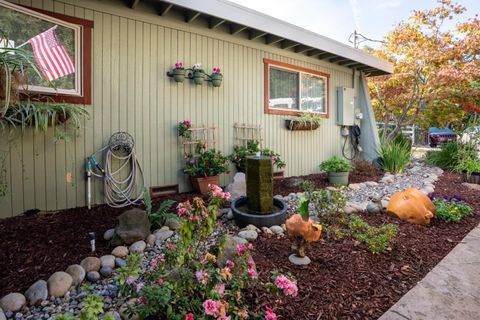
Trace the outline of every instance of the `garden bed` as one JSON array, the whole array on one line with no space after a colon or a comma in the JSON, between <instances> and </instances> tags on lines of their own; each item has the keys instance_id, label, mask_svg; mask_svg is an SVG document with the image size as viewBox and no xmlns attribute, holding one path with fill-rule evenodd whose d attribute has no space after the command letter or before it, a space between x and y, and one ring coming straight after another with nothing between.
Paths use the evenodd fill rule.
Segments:
<instances>
[{"instance_id":1,"label":"garden bed","mask_svg":"<svg viewBox=\"0 0 480 320\"><path fill-rule=\"evenodd\" d=\"M419 281L471 231L480 222L480 198L477 191L471 190L461 185L461 175L446 172L440 178L436 185L435 197L459 195L474 207L475 214L455 224L448 224L434 219L429 228L402 222L387 215L361 215L369 224L395 223L400 228L397 240L390 253L374 255L363 246L352 240L323 240L312 244L307 253L312 260L309 266L296 266L288 263L290 241L285 239L267 238L261 237L255 242L256 248L254 256L262 280L267 280L270 276L270 271L274 269L284 273L289 272L298 279L299 295L282 306L276 312L285 319L377 319ZM251 297L253 305L274 305L272 296L260 291Z\"/></svg>"}]
</instances>

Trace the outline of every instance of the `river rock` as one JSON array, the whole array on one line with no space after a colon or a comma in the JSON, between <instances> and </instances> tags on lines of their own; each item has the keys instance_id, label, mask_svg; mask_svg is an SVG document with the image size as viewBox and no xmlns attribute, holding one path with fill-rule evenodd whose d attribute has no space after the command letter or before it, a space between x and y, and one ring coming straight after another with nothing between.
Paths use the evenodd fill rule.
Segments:
<instances>
[{"instance_id":1,"label":"river rock","mask_svg":"<svg viewBox=\"0 0 480 320\"><path fill-rule=\"evenodd\" d=\"M2 309L0 307L0 320L7 320L7 319Z\"/></svg>"},{"instance_id":2,"label":"river rock","mask_svg":"<svg viewBox=\"0 0 480 320\"><path fill-rule=\"evenodd\" d=\"M93 271L97 271L100 269L101 265L101 261L99 258L95 257L88 257L84 259L83 259L80 264L87 273Z\"/></svg>"},{"instance_id":3,"label":"river rock","mask_svg":"<svg viewBox=\"0 0 480 320\"><path fill-rule=\"evenodd\" d=\"M156 238L154 234L150 234L147 238L146 241L147 245L151 247L153 247L155 243Z\"/></svg>"},{"instance_id":4,"label":"river rock","mask_svg":"<svg viewBox=\"0 0 480 320\"><path fill-rule=\"evenodd\" d=\"M377 214L381 213L382 209L381 204L379 203L369 202L367 205L366 210L368 213L373 214Z\"/></svg>"},{"instance_id":5,"label":"river rock","mask_svg":"<svg viewBox=\"0 0 480 320\"><path fill-rule=\"evenodd\" d=\"M72 278L72 286L76 286L80 285L83 281L86 273L84 269L81 265L75 264L74 265L70 265L66 270L65 272L69 274Z\"/></svg>"},{"instance_id":6,"label":"river rock","mask_svg":"<svg viewBox=\"0 0 480 320\"><path fill-rule=\"evenodd\" d=\"M352 183L348 185L348 188L352 190L360 190L362 187L363 186L359 183Z\"/></svg>"},{"instance_id":7,"label":"river rock","mask_svg":"<svg viewBox=\"0 0 480 320\"><path fill-rule=\"evenodd\" d=\"M113 269L111 267L107 266L102 266L99 272L102 276L106 278L111 276L113 272Z\"/></svg>"},{"instance_id":8,"label":"river rock","mask_svg":"<svg viewBox=\"0 0 480 320\"><path fill-rule=\"evenodd\" d=\"M150 232L151 225L147 215L145 211L137 208L136 208L125 211L118 218L119 223L115 230L115 236L111 241L113 245L129 244L129 245L135 242L146 239Z\"/></svg>"},{"instance_id":9,"label":"river rock","mask_svg":"<svg viewBox=\"0 0 480 320\"><path fill-rule=\"evenodd\" d=\"M262 231L257 227L251 224L247 225L243 230L252 230L257 232L258 233Z\"/></svg>"},{"instance_id":10,"label":"river rock","mask_svg":"<svg viewBox=\"0 0 480 320\"><path fill-rule=\"evenodd\" d=\"M165 230L157 232L156 231L155 236L157 241L162 242L171 237L175 233L171 230Z\"/></svg>"},{"instance_id":11,"label":"river rock","mask_svg":"<svg viewBox=\"0 0 480 320\"><path fill-rule=\"evenodd\" d=\"M40 303L48 298L48 293L47 282L43 280L39 280L33 284L29 287L25 293L25 297L30 305L35 305L40 304Z\"/></svg>"},{"instance_id":12,"label":"river rock","mask_svg":"<svg viewBox=\"0 0 480 320\"><path fill-rule=\"evenodd\" d=\"M165 226L170 227L168 228L172 230L176 230L180 229L181 225L179 219L175 218L168 218L165 223Z\"/></svg>"},{"instance_id":13,"label":"river rock","mask_svg":"<svg viewBox=\"0 0 480 320\"><path fill-rule=\"evenodd\" d=\"M113 255L116 257L118 257L123 258L127 256L129 252L128 248L124 246L118 246L113 249L112 254Z\"/></svg>"},{"instance_id":14,"label":"river rock","mask_svg":"<svg viewBox=\"0 0 480 320\"><path fill-rule=\"evenodd\" d=\"M238 237L239 236L233 236L233 238L237 244L241 244L246 245L248 244L248 241L246 239Z\"/></svg>"},{"instance_id":15,"label":"river rock","mask_svg":"<svg viewBox=\"0 0 480 320\"><path fill-rule=\"evenodd\" d=\"M91 281L89 282L94 282L98 281L101 277L99 273L100 272L94 271L90 271L92 272L88 272L86 276L87 280Z\"/></svg>"},{"instance_id":16,"label":"river rock","mask_svg":"<svg viewBox=\"0 0 480 320\"><path fill-rule=\"evenodd\" d=\"M25 296L20 293L14 292L16 293L12 293L8 294L1 299L0 300L0 308L6 312L15 312L20 310L26 304L26 300Z\"/></svg>"},{"instance_id":17,"label":"river rock","mask_svg":"<svg viewBox=\"0 0 480 320\"><path fill-rule=\"evenodd\" d=\"M67 273L66 272L58 271L60 272L56 272L52 275L50 277L47 282L49 294L52 296L57 297L63 297L68 291L72 285L73 281L72 277Z\"/></svg>"},{"instance_id":18,"label":"river rock","mask_svg":"<svg viewBox=\"0 0 480 320\"><path fill-rule=\"evenodd\" d=\"M104 233L103 238L107 241L109 241L114 237L115 233L115 229L113 228L111 229L109 229Z\"/></svg>"},{"instance_id":19,"label":"river rock","mask_svg":"<svg viewBox=\"0 0 480 320\"><path fill-rule=\"evenodd\" d=\"M234 218L233 211L230 209L227 214L227 219L229 220L233 220Z\"/></svg>"},{"instance_id":20,"label":"river rock","mask_svg":"<svg viewBox=\"0 0 480 320\"><path fill-rule=\"evenodd\" d=\"M137 253L141 253L145 250L146 246L146 245L145 241L141 240L132 244L129 248L129 252Z\"/></svg>"},{"instance_id":21,"label":"river rock","mask_svg":"<svg viewBox=\"0 0 480 320\"><path fill-rule=\"evenodd\" d=\"M240 231L238 234L239 237L244 239L248 241L254 241L257 239L258 235L258 234L256 231L252 230L242 230L244 231Z\"/></svg>"},{"instance_id":22,"label":"river rock","mask_svg":"<svg viewBox=\"0 0 480 320\"><path fill-rule=\"evenodd\" d=\"M282 227L275 225L269 228L274 234L279 235L284 235L284 232Z\"/></svg>"},{"instance_id":23,"label":"river rock","mask_svg":"<svg viewBox=\"0 0 480 320\"><path fill-rule=\"evenodd\" d=\"M261 228L263 233L266 234L271 235L274 233L267 227L263 227Z\"/></svg>"},{"instance_id":24,"label":"river rock","mask_svg":"<svg viewBox=\"0 0 480 320\"><path fill-rule=\"evenodd\" d=\"M115 256L113 255L103 255L105 256L100 257L101 263L101 267L109 267L113 269L115 266Z\"/></svg>"},{"instance_id":25,"label":"river rock","mask_svg":"<svg viewBox=\"0 0 480 320\"><path fill-rule=\"evenodd\" d=\"M126 266L126 261L124 259L120 258L116 257L118 258L115 258L115 265L118 269L119 268Z\"/></svg>"},{"instance_id":26,"label":"river rock","mask_svg":"<svg viewBox=\"0 0 480 320\"><path fill-rule=\"evenodd\" d=\"M464 182L463 184L462 182L462 185L472 190L475 190L480 191L480 184L476 184Z\"/></svg>"}]
</instances>

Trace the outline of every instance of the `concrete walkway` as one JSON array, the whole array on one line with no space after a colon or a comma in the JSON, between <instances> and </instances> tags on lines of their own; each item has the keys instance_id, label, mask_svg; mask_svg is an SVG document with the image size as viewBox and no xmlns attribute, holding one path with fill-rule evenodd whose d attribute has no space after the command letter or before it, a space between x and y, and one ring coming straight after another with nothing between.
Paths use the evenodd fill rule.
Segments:
<instances>
[{"instance_id":1,"label":"concrete walkway","mask_svg":"<svg viewBox=\"0 0 480 320\"><path fill-rule=\"evenodd\" d=\"M480 226L477 226L422 280L385 313L378 320L420 320L425 319L440 320L444 319L453 320L480 320Z\"/></svg>"}]
</instances>

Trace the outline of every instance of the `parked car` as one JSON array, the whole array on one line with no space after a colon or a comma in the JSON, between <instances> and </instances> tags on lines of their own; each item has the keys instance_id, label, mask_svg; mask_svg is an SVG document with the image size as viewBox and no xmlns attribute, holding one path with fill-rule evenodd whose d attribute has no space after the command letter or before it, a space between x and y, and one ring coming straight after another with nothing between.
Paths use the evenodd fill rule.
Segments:
<instances>
[{"instance_id":1,"label":"parked car","mask_svg":"<svg viewBox=\"0 0 480 320\"><path fill-rule=\"evenodd\" d=\"M432 147L436 147L440 144L442 143L453 142L457 140L457 136L451 129L447 128L440 129L440 128L433 127L429 129L429 145Z\"/></svg>"}]
</instances>

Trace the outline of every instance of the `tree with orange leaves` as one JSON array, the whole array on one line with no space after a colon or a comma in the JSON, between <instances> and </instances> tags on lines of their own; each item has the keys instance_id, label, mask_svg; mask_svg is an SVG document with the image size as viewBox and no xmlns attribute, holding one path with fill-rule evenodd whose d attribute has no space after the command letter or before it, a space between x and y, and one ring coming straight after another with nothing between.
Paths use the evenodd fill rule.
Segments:
<instances>
[{"instance_id":1,"label":"tree with orange leaves","mask_svg":"<svg viewBox=\"0 0 480 320\"><path fill-rule=\"evenodd\" d=\"M369 81L369 88L377 120L394 124L393 130L389 130L388 139L392 139L403 127L414 123L426 126L444 126L450 123L462 121L465 112L457 106L464 103L478 104L480 99L480 21L477 16L469 20L451 26L452 22L460 17L466 12L466 8L449 0L439 0L437 7L427 10L414 11L408 20L400 23L386 36L385 41L373 54L393 62L395 72L391 75L372 77Z\"/></svg>"}]
</instances>

